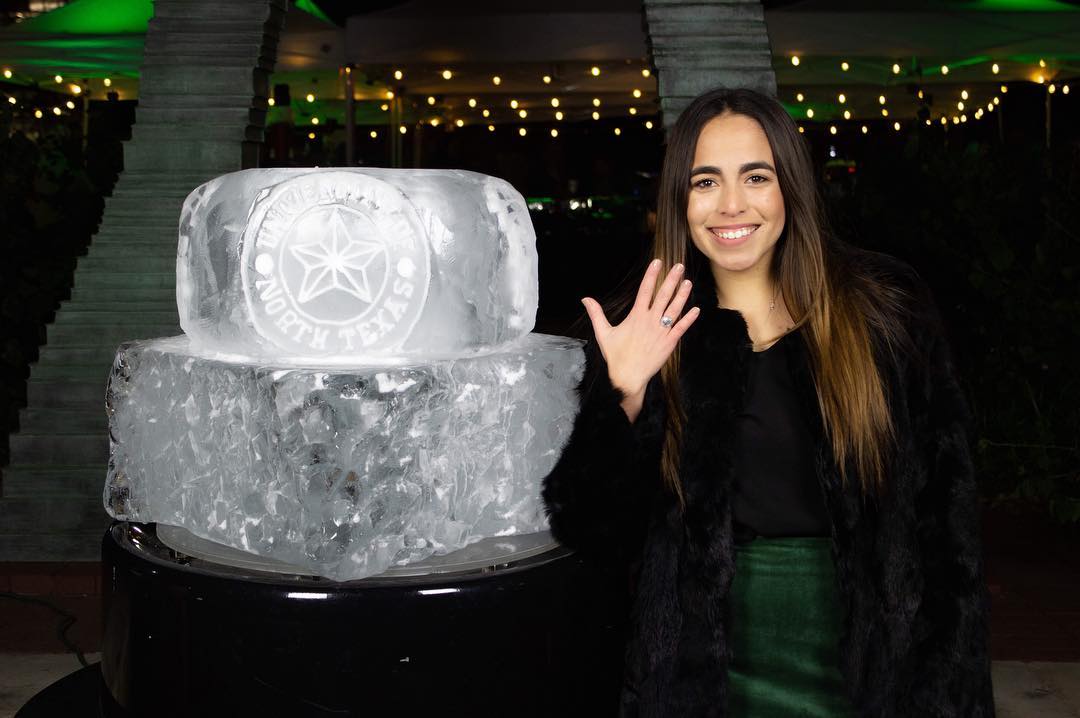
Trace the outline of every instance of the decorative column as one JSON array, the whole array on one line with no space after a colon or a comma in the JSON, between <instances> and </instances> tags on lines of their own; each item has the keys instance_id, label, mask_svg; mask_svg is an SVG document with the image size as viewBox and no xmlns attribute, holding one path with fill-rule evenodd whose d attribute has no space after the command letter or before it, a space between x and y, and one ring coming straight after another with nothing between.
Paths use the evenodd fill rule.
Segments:
<instances>
[{"instance_id":1,"label":"decorative column","mask_svg":"<svg viewBox=\"0 0 1080 718\"><path fill-rule=\"evenodd\" d=\"M701 92L717 86L751 88L776 96L776 82L772 64L772 54L760 0L645 0L645 15L652 60L657 71L661 113L665 129L669 129L686 106Z\"/></svg>"}]
</instances>

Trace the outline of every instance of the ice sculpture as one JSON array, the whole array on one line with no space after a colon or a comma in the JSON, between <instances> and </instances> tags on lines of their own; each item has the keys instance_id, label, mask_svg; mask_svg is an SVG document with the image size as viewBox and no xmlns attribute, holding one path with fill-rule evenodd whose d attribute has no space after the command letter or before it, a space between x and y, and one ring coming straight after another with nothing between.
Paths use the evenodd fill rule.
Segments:
<instances>
[{"instance_id":1,"label":"ice sculpture","mask_svg":"<svg viewBox=\"0 0 1080 718\"><path fill-rule=\"evenodd\" d=\"M535 236L523 197L504 180L464 171L365 169L292 169L246 170L225 175L200 186L187 197L181 215L177 271L177 297L182 328L195 344L287 361L315 358L324 361L351 361L352 356L449 356L517 339L532 330L538 301Z\"/></svg>"},{"instance_id":2,"label":"ice sculpture","mask_svg":"<svg viewBox=\"0 0 1080 718\"><path fill-rule=\"evenodd\" d=\"M104 494L106 510L116 518L180 526L195 535L337 580L352 580L463 548L484 538L546 531L539 481L551 470L572 428L584 358L578 340L532 333L537 299L535 239L522 197L502 180L463 171L344 169L247 170L222 176L193 190L183 207L178 254L178 302L185 336L130 342L120 346L109 381L110 464ZM287 313L307 319L310 330L302 331ZM394 289L406 280L412 288L407 295Z\"/></svg>"}]
</instances>

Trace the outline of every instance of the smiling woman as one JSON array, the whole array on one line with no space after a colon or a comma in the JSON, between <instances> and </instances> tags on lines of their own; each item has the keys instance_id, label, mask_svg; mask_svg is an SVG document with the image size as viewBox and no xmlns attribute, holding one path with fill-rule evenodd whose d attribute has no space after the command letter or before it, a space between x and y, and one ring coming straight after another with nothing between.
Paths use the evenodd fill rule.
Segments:
<instances>
[{"instance_id":1,"label":"smiling woman","mask_svg":"<svg viewBox=\"0 0 1080 718\"><path fill-rule=\"evenodd\" d=\"M636 583L622 705L623 715L694 715L776 718L791 716L992 716L993 710L986 631L988 596L983 578L967 404L954 373L946 336L931 293L913 269L899 260L843 244L828 232L807 144L783 106L773 98L747 89L714 89L693 100L669 134L659 188L654 257L634 295L608 307L583 299L596 338L588 349L580 413L559 462L543 484L552 531L561 542L610 564L612 554L624 558Z\"/></svg>"}]
</instances>

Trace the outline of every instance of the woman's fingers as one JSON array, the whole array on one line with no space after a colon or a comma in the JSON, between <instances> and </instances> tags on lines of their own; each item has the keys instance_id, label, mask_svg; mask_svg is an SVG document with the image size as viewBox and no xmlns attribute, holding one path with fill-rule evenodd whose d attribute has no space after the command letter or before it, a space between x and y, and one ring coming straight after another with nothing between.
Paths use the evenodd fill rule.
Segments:
<instances>
[{"instance_id":1,"label":"woman's fingers","mask_svg":"<svg viewBox=\"0 0 1080 718\"><path fill-rule=\"evenodd\" d=\"M665 310L663 314L672 319L677 319L680 315L690 294L692 284L690 280L683 280L680 284L678 290Z\"/></svg>"},{"instance_id":2,"label":"woman's fingers","mask_svg":"<svg viewBox=\"0 0 1080 718\"><path fill-rule=\"evenodd\" d=\"M642 310L647 311L650 305L650 301L656 286L657 278L660 269L661 263L659 259L655 259L649 264L640 284L632 311Z\"/></svg>"},{"instance_id":3,"label":"woman's fingers","mask_svg":"<svg viewBox=\"0 0 1080 718\"><path fill-rule=\"evenodd\" d=\"M651 312L657 320L665 312L670 302L683 273L683 265L677 264L672 267L660 288L651 307Z\"/></svg>"},{"instance_id":4,"label":"woman's fingers","mask_svg":"<svg viewBox=\"0 0 1080 718\"><path fill-rule=\"evenodd\" d=\"M673 342L677 342L694 322L700 313L699 307L692 307L672 328L669 337Z\"/></svg>"},{"instance_id":5,"label":"woman's fingers","mask_svg":"<svg viewBox=\"0 0 1080 718\"><path fill-rule=\"evenodd\" d=\"M608 322L602 308L599 303L590 298L586 297L581 300L584 305L593 327L594 333L597 337L604 335L612 328Z\"/></svg>"}]
</instances>

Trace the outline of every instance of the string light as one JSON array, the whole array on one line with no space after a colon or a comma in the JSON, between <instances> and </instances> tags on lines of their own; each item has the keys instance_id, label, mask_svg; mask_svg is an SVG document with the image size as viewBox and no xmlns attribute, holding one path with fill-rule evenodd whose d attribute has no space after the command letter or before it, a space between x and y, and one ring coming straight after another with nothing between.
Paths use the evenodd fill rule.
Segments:
<instances>
[{"instance_id":1,"label":"string light","mask_svg":"<svg viewBox=\"0 0 1080 718\"><path fill-rule=\"evenodd\" d=\"M965 123L967 122L967 118L966 114L962 114L960 117L960 121L963 123Z\"/></svg>"},{"instance_id":2,"label":"string light","mask_svg":"<svg viewBox=\"0 0 1080 718\"><path fill-rule=\"evenodd\" d=\"M900 74L901 70L900 64L894 63L892 67L893 74Z\"/></svg>"},{"instance_id":3,"label":"string light","mask_svg":"<svg viewBox=\"0 0 1080 718\"><path fill-rule=\"evenodd\" d=\"M861 128L862 135L863 134L867 134L868 132L868 128L866 125L862 125Z\"/></svg>"},{"instance_id":4,"label":"string light","mask_svg":"<svg viewBox=\"0 0 1080 718\"><path fill-rule=\"evenodd\" d=\"M887 108L882 108L881 110L882 116L886 117L890 114Z\"/></svg>"},{"instance_id":5,"label":"string light","mask_svg":"<svg viewBox=\"0 0 1080 718\"><path fill-rule=\"evenodd\" d=\"M635 98L639 98L643 95L640 89L634 89L632 93L633 97Z\"/></svg>"},{"instance_id":6,"label":"string light","mask_svg":"<svg viewBox=\"0 0 1080 718\"><path fill-rule=\"evenodd\" d=\"M385 94L386 99L394 99L395 96L393 91L388 90Z\"/></svg>"},{"instance_id":7,"label":"string light","mask_svg":"<svg viewBox=\"0 0 1080 718\"><path fill-rule=\"evenodd\" d=\"M439 125L439 119L437 118L432 118L430 121L431 126L436 127Z\"/></svg>"},{"instance_id":8,"label":"string light","mask_svg":"<svg viewBox=\"0 0 1080 718\"><path fill-rule=\"evenodd\" d=\"M592 66L590 72L594 77L600 75L600 68L596 66Z\"/></svg>"},{"instance_id":9,"label":"string light","mask_svg":"<svg viewBox=\"0 0 1080 718\"><path fill-rule=\"evenodd\" d=\"M558 130L553 128L550 132L552 138L557 138L559 133L558 134Z\"/></svg>"},{"instance_id":10,"label":"string light","mask_svg":"<svg viewBox=\"0 0 1080 718\"><path fill-rule=\"evenodd\" d=\"M805 131L803 127L799 125L798 130L800 133L804 133Z\"/></svg>"},{"instance_id":11,"label":"string light","mask_svg":"<svg viewBox=\"0 0 1080 718\"><path fill-rule=\"evenodd\" d=\"M403 78L403 72L400 70L395 70L393 74L394 78L397 80L402 80Z\"/></svg>"},{"instance_id":12,"label":"string light","mask_svg":"<svg viewBox=\"0 0 1080 718\"><path fill-rule=\"evenodd\" d=\"M489 124L487 127L487 128L489 132L493 132L496 130L495 129L494 125Z\"/></svg>"},{"instance_id":13,"label":"string light","mask_svg":"<svg viewBox=\"0 0 1080 718\"><path fill-rule=\"evenodd\" d=\"M387 104L384 103L380 105L381 112L382 111L388 111L389 107Z\"/></svg>"},{"instance_id":14,"label":"string light","mask_svg":"<svg viewBox=\"0 0 1080 718\"><path fill-rule=\"evenodd\" d=\"M791 59L791 62L793 66L798 66L800 63L800 59L797 55L793 55Z\"/></svg>"},{"instance_id":15,"label":"string light","mask_svg":"<svg viewBox=\"0 0 1080 718\"><path fill-rule=\"evenodd\" d=\"M942 125L947 125L948 119L944 116L943 115L940 119Z\"/></svg>"},{"instance_id":16,"label":"string light","mask_svg":"<svg viewBox=\"0 0 1080 718\"><path fill-rule=\"evenodd\" d=\"M943 75L947 75L949 73L949 69L947 65L942 65L941 68L941 72Z\"/></svg>"},{"instance_id":17,"label":"string light","mask_svg":"<svg viewBox=\"0 0 1080 718\"><path fill-rule=\"evenodd\" d=\"M551 98L551 106L555 108L559 107L560 102L558 98Z\"/></svg>"},{"instance_id":18,"label":"string light","mask_svg":"<svg viewBox=\"0 0 1080 718\"><path fill-rule=\"evenodd\" d=\"M482 114L483 118L488 118L490 115L490 111L487 109L483 109Z\"/></svg>"},{"instance_id":19,"label":"string light","mask_svg":"<svg viewBox=\"0 0 1080 718\"><path fill-rule=\"evenodd\" d=\"M1008 91L1007 85L1002 84L999 89L1002 94L1006 94Z\"/></svg>"},{"instance_id":20,"label":"string light","mask_svg":"<svg viewBox=\"0 0 1080 718\"><path fill-rule=\"evenodd\" d=\"M270 97L267 101L269 106L271 107L275 106L276 103L274 98Z\"/></svg>"},{"instance_id":21,"label":"string light","mask_svg":"<svg viewBox=\"0 0 1080 718\"><path fill-rule=\"evenodd\" d=\"M893 123L894 130L899 131L901 127L900 123L898 121Z\"/></svg>"},{"instance_id":22,"label":"string light","mask_svg":"<svg viewBox=\"0 0 1080 718\"><path fill-rule=\"evenodd\" d=\"M501 77L497 75L496 75L492 77L492 80L493 84L497 86L501 84Z\"/></svg>"},{"instance_id":23,"label":"string light","mask_svg":"<svg viewBox=\"0 0 1080 718\"><path fill-rule=\"evenodd\" d=\"M952 118L953 125L954 124L959 124L960 120L958 116L954 115Z\"/></svg>"},{"instance_id":24,"label":"string light","mask_svg":"<svg viewBox=\"0 0 1080 718\"><path fill-rule=\"evenodd\" d=\"M812 108L808 108L806 113L808 118L813 118L814 114L814 110Z\"/></svg>"},{"instance_id":25,"label":"string light","mask_svg":"<svg viewBox=\"0 0 1080 718\"><path fill-rule=\"evenodd\" d=\"M642 76L646 78L650 77L651 73L651 72L648 68L644 68L641 72Z\"/></svg>"},{"instance_id":26,"label":"string light","mask_svg":"<svg viewBox=\"0 0 1080 718\"><path fill-rule=\"evenodd\" d=\"M1049 85L1048 90L1049 94L1053 94L1056 92L1056 88L1054 84L1053 83Z\"/></svg>"},{"instance_id":27,"label":"string light","mask_svg":"<svg viewBox=\"0 0 1080 718\"><path fill-rule=\"evenodd\" d=\"M829 130L830 134L835 135L837 134L837 129L834 125L830 125Z\"/></svg>"},{"instance_id":28,"label":"string light","mask_svg":"<svg viewBox=\"0 0 1080 718\"><path fill-rule=\"evenodd\" d=\"M541 78L545 85L546 84L550 84L552 80L551 76L549 75L545 75Z\"/></svg>"},{"instance_id":29,"label":"string light","mask_svg":"<svg viewBox=\"0 0 1080 718\"><path fill-rule=\"evenodd\" d=\"M460 128L461 127L463 127L464 123L462 119L458 119L455 121L455 125Z\"/></svg>"},{"instance_id":30,"label":"string light","mask_svg":"<svg viewBox=\"0 0 1080 718\"><path fill-rule=\"evenodd\" d=\"M369 134L369 135L371 139L375 139L379 136L378 135L377 131L372 130Z\"/></svg>"},{"instance_id":31,"label":"string light","mask_svg":"<svg viewBox=\"0 0 1080 718\"><path fill-rule=\"evenodd\" d=\"M1039 62L1039 66L1044 69L1047 65L1045 61L1045 60L1040 58Z\"/></svg>"},{"instance_id":32,"label":"string light","mask_svg":"<svg viewBox=\"0 0 1080 718\"><path fill-rule=\"evenodd\" d=\"M1042 74L1038 74L1036 78L1036 83L1041 84L1045 83L1045 78Z\"/></svg>"},{"instance_id":33,"label":"string light","mask_svg":"<svg viewBox=\"0 0 1080 718\"><path fill-rule=\"evenodd\" d=\"M62 112L59 107L54 107L53 109L53 113L58 116L59 116L63 113Z\"/></svg>"},{"instance_id":34,"label":"string light","mask_svg":"<svg viewBox=\"0 0 1080 718\"><path fill-rule=\"evenodd\" d=\"M803 93L799 92L798 94L797 92L796 98L798 102L802 102L804 101L804 97Z\"/></svg>"},{"instance_id":35,"label":"string light","mask_svg":"<svg viewBox=\"0 0 1080 718\"><path fill-rule=\"evenodd\" d=\"M523 119L527 117L527 112L525 109L521 109L518 114Z\"/></svg>"},{"instance_id":36,"label":"string light","mask_svg":"<svg viewBox=\"0 0 1080 718\"><path fill-rule=\"evenodd\" d=\"M400 124L399 129L400 134L406 134L407 130L406 126L405 125L401 125Z\"/></svg>"},{"instance_id":37,"label":"string light","mask_svg":"<svg viewBox=\"0 0 1080 718\"><path fill-rule=\"evenodd\" d=\"M600 118L600 113L596 111L595 111L593 112L592 113L592 119L597 120L601 119Z\"/></svg>"},{"instance_id":38,"label":"string light","mask_svg":"<svg viewBox=\"0 0 1080 718\"><path fill-rule=\"evenodd\" d=\"M598 98L592 98L592 103L594 107L599 107L601 103L600 99Z\"/></svg>"},{"instance_id":39,"label":"string light","mask_svg":"<svg viewBox=\"0 0 1080 718\"><path fill-rule=\"evenodd\" d=\"M523 136L522 137L526 136L527 132L526 128L519 128L519 136Z\"/></svg>"},{"instance_id":40,"label":"string light","mask_svg":"<svg viewBox=\"0 0 1080 718\"><path fill-rule=\"evenodd\" d=\"M653 128L653 124L651 120L645 122L645 125L646 129L650 129L651 130Z\"/></svg>"},{"instance_id":41,"label":"string light","mask_svg":"<svg viewBox=\"0 0 1080 718\"><path fill-rule=\"evenodd\" d=\"M963 111L965 108L964 102L958 100L957 105L957 109Z\"/></svg>"},{"instance_id":42,"label":"string light","mask_svg":"<svg viewBox=\"0 0 1080 718\"><path fill-rule=\"evenodd\" d=\"M886 99L885 95L879 95L878 102L879 100L879 104L884 105L886 104Z\"/></svg>"},{"instance_id":43,"label":"string light","mask_svg":"<svg viewBox=\"0 0 1080 718\"><path fill-rule=\"evenodd\" d=\"M966 89L961 91L961 98L966 101L969 97L969 95Z\"/></svg>"},{"instance_id":44,"label":"string light","mask_svg":"<svg viewBox=\"0 0 1080 718\"><path fill-rule=\"evenodd\" d=\"M17 102L16 98L12 96L9 96L8 99L9 104L15 105Z\"/></svg>"},{"instance_id":45,"label":"string light","mask_svg":"<svg viewBox=\"0 0 1080 718\"><path fill-rule=\"evenodd\" d=\"M555 118L558 122L562 120L564 116L562 111L557 111L555 114Z\"/></svg>"},{"instance_id":46,"label":"string light","mask_svg":"<svg viewBox=\"0 0 1080 718\"><path fill-rule=\"evenodd\" d=\"M109 87L111 87L112 83L112 82L111 78L106 77L103 81L104 86Z\"/></svg>"},{"instance_id":47,"label":"string light","mask_svg":"<svg viewBox=\"0 0 1080 718\"><path fill-rule=\"evenodd\" d=\"M851 112L848 110L844 110L844 111L843 115L845 120L849 120L851 117Z\"/></svg>"},{"instance_id":48,"label":"string light","mask_svg":"<svg viewBox=\"0 0 1080 718\"><path fill-rule=\"evenodd\" d=\"M630 115L636 115L637 111L635 107L630 107L628 111Z\"/></svg>"},{"instance_id":49,"label":"string light","mask_svg":"<svg viewBox=\"0 0 1080 718\"><path fill-rule=\"evenodd\" d=\"M468 101L468 105L470 108L474 108L477 106L477 102L475 98L469 98Z\"/></svg>"},{"instance_id":50,"label":"string light","mask_svg":"<svg viewBox=\"0 0 1080 718\"><path fill-rule=\"evenodd\" d=\"M1065 94L1069 94L1069 87L1066 83L1062 88L1062 93Z\"/></svg>"},{"instance_id":51,"label":"string light","mask_svg":"<svg viewBox=\"0 0 1080 718\"><path fill-rule=\"evenodd\" d=\"M316 125L318 125L320 121L318 117L312 117L311 120L311 124Z\"/></svg>"},{"instance_id":52,"label":"string light","mask_svg":"<svg viewBox=\"0 0 1080 718\"><path fill-rule=\"evenodd\" d=\"M918 99L920 99L920 100L924 98L924 93L922 89L919 89L917 95Z\"/></svg>"},{"instance_id":53,"label":"string light","mask_svg":"<svg viewBox=\"0 0 1080 718\"><path fill-rule=\"evenodd\" d=\"M43 117L43 112L39 109L35 109L34 113L35 117L35 118L40 119Z\"/></svg>"},{"instance_id":54,"label":"string light","mask_svg":"<svg viewBox=\"0 0 1080 718\"><path fill-rule=\"evenodd\" d=\"M841 92L838 96L838 100L840 104L844 104L846 101L846 95L842 93Z\"/></svg>"},{"instance_id":55,"label":"string light","mask_svg":"<svg viewBox=\"0 0 1080 718\"><path fill-rule=\"evenodd\" d=\"M70 88L73 93L74 94L78 95L82 93L82 86L75 84L70 84Z\"/></svg>"},{"instance_id":56,"label":"string light","mask_svg":"<svg viewBox=\"0 0 1080 718\"><path fill-rule=\"evenodd\" d=\"M510 102L510 107L513 109L517 109L519 104L517 100L513 98Z\"/></svg>"},{"instance_id":57,"label":"string light","mask_svg":"<svg viewBox=\"0 0 1080 718\"><path fill-rule=\"evenodd\" d=\"M452 74L451 70L447 69L441 73L444 80L451 80L452 78Z\"/></svg>"},{"instance_id":58,"label":"string light","mask_svg":"<svg viewBox=\"0 0 1080 718\"><path fill-rule=\"evenodd\" d=\"M998 64L997 63L993 63L991 69L993 74L998 74L1000 70L1000 68Z\"/></svg>"},{"instance_id":59,"label":"string light","mask_svg":"<svg viewBox=\"0 0 1080 718\"><path fill-rule=\"evenodd\" d=\"M433 96L428 96L427 99L427 103L429 106L433 106L436 102L436 98Z\"/></svg>"},{"instance_id":60,"label":"string light","mask_svg":"<svg viewBox=\"0 0 1080 718\"><path fill-rule=\"evenodd\" d=\"M314 132L309 132L308 135L308 139L313 140L314 140L316 136Z\"/></svg>"},{"instance_id":61,"label":"string light","mask_svg":"<svg viewBox=\"0 0 1080 718\"><path fill-rule=\"evenodd\" d=\"M617 136L621 135L621 131L620 128L616 127L615 129L614 127L614 134Z\"/></svg>"},{"instance_id":62,"label":"string light","mask_svg":"<svg viewBox=\"0 0 1080 718\"><path fill-rule=\"evenodd\" d=\"M11 79L13 75L12 70L9 68L4 68L3 72L3 76L7 79Z\"/></svg>"},{"instance_id":63,"label":"string light","mask_svg":"<svg viewBox=\"0 0 1080 718\"><path fill-rule=\"evenodd\" d=\"M313 103L315 100L315 95L310 93L309 92L306 96L306 101L309 103Z\"/></svg>"},{"instance_id":64,"label":"string light","mask_svg":"<svg viewBox=\"0 0 1080 718\"><path fill-rule=\"evenodd\" d=\"M58 84L62 84L63 80L62 76L58 74L59 75L55 75L54 79L57 85Z\"/></svg>"},{"instance_id":65,"label":"string light","mask_svg":"<svg viewBox=\"0 0 1080 718\"><path fill-rule=\"evenodd\" d=\"M69 109L74 110L75 106L74 102L69 100L65 103L68 108ZM1053 92L1053 86L1051 86L1051 92Z\"/></svg>"},{"instance_id":66,"label":"string light","mask_svg":"<svg viewBox=\"0 0 1080 718\"><path fill-rule=\"evenodd\" d=\"M842 71L846 72L850 69L850 65L847 61L843 61L842 63L841 61L841 67Z\"/></svg>"}]
</instances>

